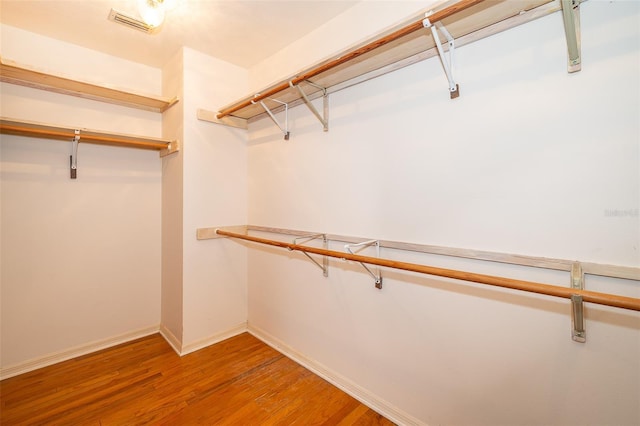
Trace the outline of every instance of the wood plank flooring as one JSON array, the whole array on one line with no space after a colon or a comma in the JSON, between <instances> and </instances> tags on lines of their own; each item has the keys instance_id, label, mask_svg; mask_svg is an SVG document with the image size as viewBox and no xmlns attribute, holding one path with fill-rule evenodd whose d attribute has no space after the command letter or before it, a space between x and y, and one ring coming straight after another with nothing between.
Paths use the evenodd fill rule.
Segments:
<instances>
[{"instance_id":1,"label":"wood plank flooring","mask_svg":"<svg viewBox=\"0 0 640 426\"><path fill-rule=\"evenodd\" d=\"M0 421L1 425L196 425L393 425L389 421L351 397L247 333L226 340L180 358L159 334L151 336L1 381L0 386Z\"/></svg>"}]
</instances>

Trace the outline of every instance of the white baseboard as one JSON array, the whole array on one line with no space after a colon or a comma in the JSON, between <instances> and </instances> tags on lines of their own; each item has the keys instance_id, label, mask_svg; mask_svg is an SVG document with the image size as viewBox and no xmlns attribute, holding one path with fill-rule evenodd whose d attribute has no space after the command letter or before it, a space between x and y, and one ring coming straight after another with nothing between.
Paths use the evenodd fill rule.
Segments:
<instances>
[{"instance_id":1,"label":"white baseboard","mask_svg":"<svg viewBox=\"0 0 640 426\"><path fill-rule=\"evenodd\" d=\"M2 367L0 370L0 380L2 380L64 361L94 352L124 343L159 332L160 326L154 326L130 332L78 346L62 351L53 353L26 361L9 367Z\"/></svg>"},{"instance_id":2,"label":"white baseboard","mask_svg":"<svg viewBox=\"0 0 640 426\"><path fill-rule=\"evenodd\" d=\"M243 322L229 329L200 340L182 346L181 350L179 354L182 356L196 351L211 345L222 341L247 331L247 322Z\"/></svg>"},{"instance_id":3,"label":"white baseboard","mask_svg":"<svg viewBox=\"0 0 640 426\"><path fill-rule=\"evenodd\" d=\"M181 341L163 324L161 324L159 330L161 335L178 355L181 355L182 347Z\"/></svg>"},{"instance_id":4,"label":"white baseboard","mask_svg":"<svg viewBox=\"0 0 640 426\"><path fill-rule=\"evenodd\" d=\"M283 354L316 374L345 392L370 408L384 416L393 422L400 425L417 425L424 426L426 424L376 396L369 391L356 384L348 379L332 371L320 363L295 350L280 340L261 329L249 323L246 330L254 336Z\"/></svg>"}]
</instances>

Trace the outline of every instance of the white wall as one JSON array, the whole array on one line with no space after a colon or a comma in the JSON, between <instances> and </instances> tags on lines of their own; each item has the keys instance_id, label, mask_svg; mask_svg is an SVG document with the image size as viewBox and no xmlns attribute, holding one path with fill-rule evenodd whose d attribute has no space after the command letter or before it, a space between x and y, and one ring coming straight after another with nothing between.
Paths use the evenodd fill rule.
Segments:
<instances>
[{"instance_id":1,"label":"white wall","mask_svg":"<svg viewBox=\"0 0 640 426\"><path fill-rule=\"evenodd\" d=\"M360 44L383 31L392 29L402 24L408 19L413 19L418 12L428 11L431 6L444 2L438 0L361 0L353 6L346 12L339 15L260 63L249 69L250 87L254 92L258 92L265 87L286 78L293 76L317 63L334 57L335 53Z\"/></svg>"},{"instance_id":2,"label":"white wall","mask_svg":"<svg viewBox=\"0 0 640 426\"><path fill-rule=\"evenodd\" d=\"M246 70L190 49L184 48L184 58L184 171L183 268L183 319L184 323L183 352L189 352L245 329L247 314L247 257L245 247L234 242L220 240L196 241L196 228L242 224L247 223L247 160L246 131L229 128L197 120L196 112L198 108L212 109L230 102L246 93L248 79Z\"/></svg>"},{"instance_id":3,"label":"white wall","mask_svg":"<svg viewBox=\"0 0 640 426\"><path fill-rule=\"evenodd\" d=\"M198 242L195 237L197 227L246 223L247 202L246 133L197 121L196 108L214 108L247 92L247 71L188 49L181 51L161 70L139 65L8 27L3 27L2 51L3 58L64 75L139 92L179 97L179 103L161 115L7 84L2 85L2 115L42 122L177 139L182 143L180 152L160 160L157 153L80 144L78 180L68 179L69 144L2 135L2 367L17 372L64 358L96 347L160 329L177 351L184 354L246 329L247 307L247 275L246 248L232 242ZM77 65L59 60L63 57L72 58Z\"/></svg>"},{"instance_id":4,"label":"white wall","mask_svg":"<svg viewBox=\"0 0 640 426\"><path fill-rule=\"evenodd\" d=\"M181 352L183 337L183 212L184 191L183 166L184 161L183 149L179 149L178 153L162 158L162 241L161 247L162 255L161 314L161 333L177 352ZM164 112L162 116L163 137L178 141L179 145L184 145L184 64L182 48L165 65L162 71L163 89L164 93L171 93L178 97L178 103Z\"/></svg>"},{"instance_id":5,"label":"white wall","mask_svg":"<svg viewBox=\"0 0 640 426\"><path fill-rule=\"evenodd\" d=\"M112 342L157 328L160 321L160 209L161 163L156 152L79 144L78 180L69 180L70 144L57 141L2 135L0 144L1 164L1 287L2 303L1 326L2 341L1 364L3 371L30 361L37 362L49 356L81 349L102 342ZM142 92L159 94L161 86L161 71L2 25L1 53L4 58L52 72ZM161 116L157 114L3 83L0 87L2 99L0 114L7 117L126 133L153 136L161 136Z\"/></svg>"},{"instance_id":6,"label":"white wall","mask_svg":"<svg viewBox=\"0 0 640 426\"><path fill-rule=\"evenodd\" d=\"M587 305L587 344L570 341L569 302L386 270L383 290L378 291L359 265L332 261L329 280L301 255L245 245L229 240L195 241L195 228L244 223L637 266L640 192L638 3L587 3L582 6L584 71L567 76L562 24L558 14L459 49L461 98L450 102L439 63L435 58L331 96L330 133L323 133L315 118L302 107L291 110L292 139L286 143L267 119L252 125L248 147L244 132L197 121L196 108L215 109L266 83L312 63L425 5L416 2L368 2L361 4L252 70L250 85L246 71L187 49L168 67L185 81L164 81L164 88L184 86L176 129L162 121L161 115L2 84L2 115L160 137L174 131L184 138L181 155L163 163L183 180L171 195L184 204L162 211L158 153L81 145L78 181L68 180L68 143L2 136L1 226L2 252L2 368L94 342L157 326L161 318L186 353L241 328L248 315L251 328L313 360L400 420L439 424L636 424L640 422L640 316L622 311ZM2 26L2 57L51 70L145 92L160 93L163 82L159 71ZM386 251L382 256L566 285L566 274ZM160 211L182 218L170 238L182 240L171 269L160 268ZM640 297L638 282L588 277L587 288ZM160 297L160 271L172 274L164 301ZM356 24L348 33L341 30L344 23Z\"/></svg>"},{"instance_id":7,"label":"white wall","mask_svg":"<svg viewBox=\"0 0 640 426\"><path fill-rule=\"evenodd\" d=\"M247 313L247 273L246 248L232 242L196 241L196 228L246 223L247 201L246 132L226 128L197 120L196 109L223 104L246 92L247 71L185 47L162 70L165 89L172 87L180 98L180 103L163 114L163 126L166 137L177 137L181 142L180 152L163 160L163 222L162 331L178 353L185 354L245 330Z\"/></svg>"},{"instance_id":8,"label":"white wall","mask_svg":"<svg viewBox=\"0 0 640 426\"><path fill-rule=\"evenodd\" d=\"M566 48L560 13L458 49L460 99L449 101L444 73L435 58L330 96L330 131L324 134L317 120L303 106L290 111L291 140L286 142L268 119L251 125L249 148L249 220L251 224L631 266L640 266L640 190L639 5L635 2L589 2L581 5L583 70L574 76L566 73ZM384 270L384 288L379 292L360 266L333 260L328 280L302 255L253 246L249 253L249 327L311 360L360 389L373 402L401 421L434 424L638 424L640 420L640 315L587 304L587 344L570 340L569 301ZM384 250L381 256L568 286L568 274ZM640 297L640 282L588 276L586 288ZM315 62L315 34L292 47L296 61ZM284 51L259 66L277 76L289 75ZM340 28L324 27L328 41L340 36ZM349 10L341 20L358 22Z\"/></svg>"}]
</instances>

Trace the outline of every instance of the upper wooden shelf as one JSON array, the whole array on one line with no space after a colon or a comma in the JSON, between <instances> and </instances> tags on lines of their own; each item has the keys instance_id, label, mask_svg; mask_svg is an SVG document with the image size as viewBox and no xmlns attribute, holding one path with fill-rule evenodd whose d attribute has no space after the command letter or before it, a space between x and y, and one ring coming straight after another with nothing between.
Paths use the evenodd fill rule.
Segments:
<instances>
[{"instance_id":1,"label":"upper wooden shelf","mask_svg":"<svg viewBox=\"0 0 640 426\"><path fill-rule=\"evenodd\" d=\"M0 58L0 81L49 91L74 96L155 112L162 112L178 102L177 98L172 99L143 95L121 90L98 85L44 72Z\"/></svg>"},{"instance_id":2,"label":"upper wooden shelf","mask_svg":"<svg viewBox=\"0 0 640 426\"><path fill-rule=\"evenodd\" d=\"M296 85L301 87L309 99L317 98L326 93L331 93L412 64L438 54L432 33L422 24L425 18L423 14L336 55L332 58L317 64L258 92L222 108L216 113L200 110L197 116L202 120L242 127L253 120L268 116L259 101L263 101L271 111L279 111L284 107L273 99L294 106L303 103L304 99ZM554 12L561 10L560 0L459 0L443 3L433 8L429 19L432 24L441 23L455 40L455 47L463 45L522 24ZM444 82L443 92L448 88Z\"/></svg>"}]
</instances>

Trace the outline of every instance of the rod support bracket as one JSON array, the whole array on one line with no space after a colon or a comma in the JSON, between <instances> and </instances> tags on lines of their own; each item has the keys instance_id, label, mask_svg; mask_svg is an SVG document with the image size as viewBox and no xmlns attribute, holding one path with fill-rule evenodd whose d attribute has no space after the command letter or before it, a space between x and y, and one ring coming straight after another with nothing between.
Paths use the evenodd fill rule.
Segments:
<instances>
[{"instance_id":1,"label":"rod support bracket","mask_svg":"<svg viewBox=\"0 0 640 426\"><path fill-rule=\"evenodd\" d=\"M347 244L343 247L351 254L357 254L351 248L356 248L360 249L365 248L371 246L375 246L376 250L376 255L379 259L380 255L380 240L371 240L359 243ZM369 274L374 280L375 287L378 289L382 289L383 278L381 274L380 268L378 266L376 273L375 273L368 267L363 262L358 262Z\"/></svg>"},{"instance_id":2,"label":"rod support bracket","mask_svg":"<svg viewBox=\"0 0 640 426\"><path fill-rule=\"evenodd\" d=\"M572 340L581 343L586 343L586 332L584 322L584 310L583 297L578 294L571 294L571 300L572 308L571 312L572 328ZM573 262L571 270L571 286L573 289L582 290L584 289L584 274L580 262Z\"/></svg>"},{"instance_id":3,"label":"rod support bracket","mask_svg":"<svg viewBox=\"0 0 640 426\"><path fill-rule=\"evenodd\" d=\"M298 245L302 243L297 240L305 240L301 242L303 243L317 239L321 238L323 242L323 249L326 250L328 249L328 239L326 234L313 234L309 235L306 235L294 238L292 245ZM324 255L323 258L322 265L314 259L305 251L301 251L304 255L323 271L323 276L328 278L329 274L329 261L328 256ZM288 248L288 250L292 251L292 248Z\"/></svg>"},{"instance_id":4,"label":"rod support bracket","mask_svg":"<svg viewBox=\"0 0 640 426\"><path fill-rule=\"evenodd\" d=\"M566 39L568 59L568 72L571 73L576 72L581 70L581 43L580 18L579 7L582 0L561 0L561 5Z\"/></svg>"},{"instance_id":5,"label":"rod support bracket","mask_svg":"<svg viewBox=\"0 0 640 426\"><path fill-rule=\"evenodd\" d=\"M284 126L279 122L275 115L261 99L259 103L272 120L281 131L284 136L284 140L289 140L290 134L288 127L288 103L283 102L278 100L269 98L272 101L280 104L284 106L285 112L285 121ZM251 104L256 104L255 100L251 100Z\"/></svg>"},{"instance_id":6,"label":"rod support bracket","mask_svg":"<svg viewBox=\"0 0 640 426\"><path fill-rule=\"evenodd\" d=\"M455 40L441 22L431 23L429 17L433 12L426 12L425 18L422 22L424 28L430 29L433 37L438 54L449 84L450 99L454 99L459 97L459 87L454 78L453 73L455 66L454 60L455 58ZM438 33L438 29L446 37L447 41L449 55L446 58Z\"/></svg>"},{"instance_id":7,"label":"rod support bracket","mask_svg":"<svg viewBox=\"0 0 640 426\"><path fill-rule=\"evenodd\" d=\"M76 129L74 132L74 136L72 140L72 152L70 156L70 179L77 179L77 160L78 146L80 138L80 130Z\"/></svg>"},{"instance_id":8,"label":"rod support bracket","mask_svg":"<svg viewBox=\"0 0 640 426\"><path fill-rule=\"evenodd\" d=\"M308 108L313 113L323 126L323 131L328 132L328 98L327 89L307 80L305 80L306 83L316 88L321 90L323 93L323 114L321 115L312 103L308 96L304 91L300 84L294 84L293 81L289 81L289 87L297 89Z\"/></svg>"}]
</instances>

